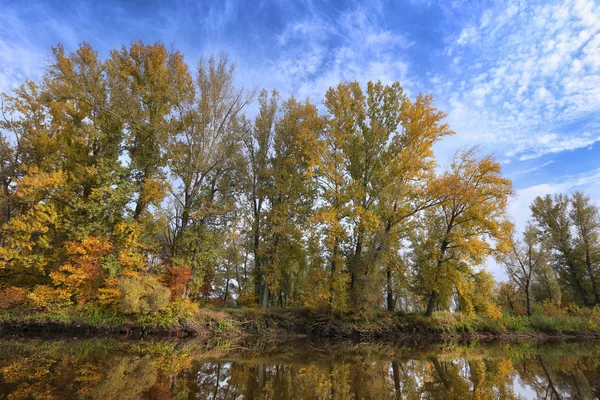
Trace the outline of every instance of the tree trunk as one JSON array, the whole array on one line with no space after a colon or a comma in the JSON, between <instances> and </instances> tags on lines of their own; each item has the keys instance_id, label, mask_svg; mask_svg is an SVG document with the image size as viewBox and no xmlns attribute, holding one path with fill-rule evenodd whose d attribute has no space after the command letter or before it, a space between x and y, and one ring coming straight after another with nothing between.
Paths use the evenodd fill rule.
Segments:
<instances>
[{"instance_id":1,"label":"tree trunk","mask_svg":"<svg viewBox=\"0 0 600 400\"><path fill-rule=\"evenodd\" d=\"M531 292L529 284L525 287L526 301L527 315L530 316L532 315L531 302L531 297L530 292Z\"/></svg>"},{"instance_id":2,"label":"tree trunk","mask_svg":"<svg viewBox=\"0 0 600 400\"><path fill-rule=\"evenodd\" d=\"M335 297L335 289L334 285L336 277L337 262L338 244L338 240L336 237L335 243L333 248L331 266L330 277L329 294L329 305L330 317L332 317L334 308L333 308Z\"/></svg>"},{"instance_id":3,"label":"tree trunk","mask_svg":"<svg viewBox=\"0 0 600 400\"><path fill-rule=\"evenodd\" d=\"M267 283L265 282L263 286L262 303L262 308L266 309L268 306L269 295L269 291Z\"/></svg>"},{"instance_id":4,"label":"tree trunk","mask_svg":"<svg viewBox=\"0 0 600 400\"><path fill-rule=\"evenodd\" d=\"M260 299L261 295L262 283L263 276L262 275L261 264L259 255L260 233L260 226L258 220L260 217L260 213L255 211L255 221L254 234L253 247L254 263L255 285L255 293L256 297Z\"/></svg>"},{"instance_id":5,"label":"tree trunk","mask_svg":"<svg viewBox=\"0 0 600 400\"><path fill-rule=\"evenodd\" d=\"M357 280L360 275L360 260L362 253L362 234L359 232L356 245L354 258L352 262L353 264L351 274L351 287L352 291L356 290L358 285Z\"/></svg>"},{"instance_id":6,"label":"tree trunk","mask_svg":"<svg viewBox=\"0 0 600 400\"><path fill-rule=\"evenodd\" d=\"M398 362L397 361L393 361L391 362L392 366L394 385L396 394L396 398L401 399L402 397L402 392L400 386L400 379Z\"/></svg>"},{"instance_id":7,"label":"tree trunk","mask_svg":"<svg viewBox=\"0 0 600 400\"><path fill-rule=\"evenodd\" d=\"M440 379L442 382L444 386L447 391L451 389L452 387L447 375L446 371L444 369L441 365L437 357L432 358L432 364L433 364L436 371L440 377Z\"/></svg>"},{"instance_id":8,"label":"tree trunk","mask_svg":"<svg viewBox=\"0 0 600 400\"><path fill-rule=\"evenodd\" d=\"M427 316L431 316L437 303L438 298L439 294L434 289L430 296L427 308L425 315ZM440 250L440 254L437 262L436 271L439 270L443 262L443 258L448 248L449 244L446 238L445 238L442 243ZM452 218L446 234L447 236L451 232L453 224L454 218Z\"/></svg>"},{"instance_id":9,"label":"tree trunk","mask_svg":"<svg viewBox=\"0 0 600 400\"><path fill-rule=\"evenodd\" d=\"M549 386L553 394L553 398L560 400L562 399L562 397L558 392L555 385L545 364L544 361L541 356L537 358L545 374L548 381Z\"/></svg>"},{"instance_id":10,"label":"tree trunk","mask_svg":"<svg viewBox=\"0 0 600 400\"><path fill-rule=\"evenodd\" d=\"M138 200L136 203L136 206L134 212L134 216L133 216L135 221L138 221L146 206L142 199L144 196L143 189L143 184L145 181L148 175L148 171L146 169L143 173L143 176L141 184L140 189Z\"/></svg>"},{"instance_id":11,"label":"tree trunk","mask_svg":"<svg viewBox=\"0 0 600 400\"><path fill-rule=\"evenodd\" d=\"M438 293L434 290L435 291L432 291L430 296L429 299L425 315L427 316L431 316L433 312L437 302L438 297Z\"/></svg>"},{"instance_id":12,"label":"tree trunk","mask_svg":"<svg viewBox=\"0 0 600 400\"><path fill-rule=\"evenodd\" d=\"M577 287L578 292L580 295L582 299L583 303L585 307L589 307L590 306L590 302L588 298L588 294L587 293L583 287L580 277L575 273L573 273L574 281L575 279L575 284Z\"/></svg>"},{"instance_id":13,"label":"tree trunk","mask_svg":"<svg viewBox=\"0 0 600 400\"><path fill-rule=\"evenodd\" d=\"M228 280L227 278L226 283L224 294L223 304L225 305L227 301L229 288L229 278Z\"/></svg>"},{"instance_id":14,"label":"tree trunk","mask_svg":"<svg viewBox=\"0 0 600 400\"><path fill-rule=\"evenodd\" d=\"M392 274L390 266L388 265L386 273L387 277L387 309L390 311L394 311L395 302L394 301L392 282Z\"/></svg>"},{"instance_id":15,"label":"tree trunk","mask_svg":"<svg viewBox=\"0 0 600 400\"><path fill-rule=\"evenodd\" d=\"M586 268L592 284L592 288L594 297L595 305L600 305L600 294L598 291L597 283L592 269L592 263L590 254L588 249L586 249Z\"/></svg>"}]
</instances>

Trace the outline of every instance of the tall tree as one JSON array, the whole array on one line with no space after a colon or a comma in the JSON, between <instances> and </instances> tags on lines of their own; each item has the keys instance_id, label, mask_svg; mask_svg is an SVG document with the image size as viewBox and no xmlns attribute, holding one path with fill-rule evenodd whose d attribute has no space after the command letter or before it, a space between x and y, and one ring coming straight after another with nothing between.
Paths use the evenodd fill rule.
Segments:
<instances>
[{"instance_id":1,"label":"tall tree","mask_svg":"<svg viewBox=\"0 0 600 400\"><path fill-rule=\"evenodd\" d=\"M413 216L436 203L427 189L434 167L432 145L443 137L452 133L446 124L441 123L445 115L432 107L432 96L419 95L414 102L406 97L400 84L384 85L380 82L369 82L365 93L357 82L341 84L327 92L325 104L329 114L329 124L328 135L337 141L329 140L331 150L338 151L330 156L335 159L341 185L346 193L352 240L348 245L347 264L350 270L352 298L358 308L366 308L374 302L373 294L378 292L377 284L379 268L385 264L389 308L393 308L391 260L384 257L394 250L405 235L406 223Z\"/></svg>"},{"instance_id":2,"label":"tall tree","mask_svg":"<svg viewBox=\"0 0 600 400\"><path fill-rule=\"evenodd\" d=\"M573 238L572 223L569 214L569 206L570 202L568 196L562 194L558 194L553 196L537 197L530 206L535 223L540 233L541 239L545 241L548 248L551 252L551 265L561 280L570 291L573 298L579 299L586 307L594 303L590 298L590 282L586 278L585 264L578 258Z\"/></svg>"},{"instance_id":3,"label":"tall tree","mask_svg":"<svg viewBox=\"0 0 600 400\"><path fill-rule=\"evenodd\" d=\"M175 211L173 220L167 225L167 252L173 263L193 269L194 282L201 283L205 268L215 267L215 258L207 250L223 249L221 234L226 220L222 218L230 212L234 199L232 188L237 185L237 172L241 163L241 144L249 129L243 113L254 94L235 86L235 68L223 53L219 58L211 57L207 60L201 59L198 65L196 81L193 87L189 75L185 75L184 92L177 93L174 104L175 111L171 123L172 133L165 145L169 169L172 180L171 191Z\"/></svg>"},{"instance_id":4,"label":"tall tree","mask_svg":"<svg viewBox=\"0 0 600 400\"><path fill-rule=\"evenodd\" d=\"M309 101L301 102L292 97L282 104L282 115L275 125L273 141L272 176L272 186L267 191L270 207L266 217L266 227L268 231L265 237L265 275L266 283L261 305L266 308L269 291L278 292L278 301L280 305L287 304L287 299L299 293L297 282L300 267L306 263L305 246L306 237L304 233L315 202L316 192L313 176L318 162L319 146L318 139L323 127L323 120L319 115L316 106Z\"/></svg>"},{"instance_id":5,"label":"tall tree","mask_svg":"<svg viewBox=\"0 0 600 400\"><path fill-rule=\"evenodd\" d=\"M268 206L268 189L272 184L273 175L270 161L272 156L273 148L274 126L278 117L278 112L280 108L278 95L275 90L271 95L264 89L258 97L259 111L250 134L244 139L244 149L246 162L245 169L245 198L251 209L249 218L250 222L251 242L254 266L253 270L254 292L256 298L261 298L265 290L265 278L263 250L261 245L264 240L265 230L265 212Z\"/></svg>"},{"instance_id":6,"label":"tall tree","mask_svg":"<svg viewBox=\"0 0 600 400\"><path fill-rule=\"evenodd\" d=\"M134 202L133 216L138 221L150 204L159 205L166 193L165 177L162 168L166 165L165 148L170 129L169 118L177 101L181 97L185 100L189 93L190 79L187 66L184 62L182 54L177 51L170 51L161 43L147 44L140 42L132 42L129 48L123 46L120 51L113 50L107 64L112 97L119 107L118 114L125 123L127 133L126 146L129 163L129 172L137 197Z\"/></svg>"},{"instance_id":7,"label":"tall tree","mask_svg":"<svg viewBox=\"0 0 600 400\"><path fill-rule=\"evenodd\" d=\"M577 235L574 241L575 255L578 259L580 263L584 265L587 276L590 282L595 304L600 306L600 294L598 286L600 285L600 212L597 206L593 204L590 197L581 192L575 192L571 198L571 211L569 216L576 231Z\"/></svg>"},{"instance_id":8,"label":"tall tree","mask_svg":"<svg viewBox=\"0 0 600 400\"><path fill-rule=\"evenodd\" d=\"M533 225L529 224L525 228L522 241L511 238L509 252L501 255L502 262L505 266L509 276L519 288L524 292L526 301L526 311L529 316L532 314L532 288L534 283L534 279L543 271L546 261L546 254L542 244L538 240L538 233Z\"/></svg>"},{"instance_id":9,"label":"tall tree","mask_svg":"<svg viewBox=\"0 0 600 400\"><path fill-rule=\"evenodd\" d=\"M513 192L511 180L501 177L501 165L490 156L480 157L476 148L458 152L451 163L450 170L441 176L440 188L445 190L445 199L439 206L429 209L425 216L426 228L416 237L416 272L421 289L426 296L427 304L426 315L431 315L438 303L447 299L455 289L460 296L465 292L473 275L472 266L482 263L485 258L498 250L504 250L513 225L506 218L506 209L508 198Z\"/></svg>"}]
</instances>

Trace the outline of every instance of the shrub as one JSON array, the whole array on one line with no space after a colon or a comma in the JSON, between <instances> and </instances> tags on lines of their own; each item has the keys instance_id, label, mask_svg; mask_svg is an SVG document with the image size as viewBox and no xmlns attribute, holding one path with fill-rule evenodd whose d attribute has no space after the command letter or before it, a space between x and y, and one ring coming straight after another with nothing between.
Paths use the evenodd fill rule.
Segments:
<instances>
[{"instance_id":1,"label":"shrub","mask_svg":"<svg viewBox=\"0 0 600 400\"><path fill-rule=\"evenodd\" d=\"M560 307L560 305L553 301L549 300L544 300L542 303L542 311L544 315L549 316L554 316L563 315L567 313L567 309L562 307Z\"/></svg>"},{"instance_id":2,"label":"shrub","mask_svg":"<svg viewBox=\"0 0 600 400\"><path fill-rule=\"evenodd\" d=\"M96 299L98 305L102 308L110 310L116 310L119 308L121 293L118 286L119 281L116 279L111 279L106 281L105 287L97 290Z\"/></svg>"},{"instance_id":3,"label":"shrub","mask_svg":"<svg viewBox=\"0 0 600 400\"><path fill-rule=\"evenodd\" d=\"M194 315L198 312L199 308L198 304L193 302L186 298L187 299L174 301L169 305L169 309L172 314L182 319L187 319Z\"/></svg>"},{"instance_id":4,"label":"shrub","mask_svg":"<svg viewBox=\"0 0 600 400\"><path fill-rule=\"evenodd\" d=\"M71 298L71 294L69 291L62 289L57 289L44 285L37 285L34 289L28 296L35 308L46 310L56 310L72 304Z\"/></svg>"},{"instance_id":5,"label":"shrub","mask_svg":"<svg viewBox=\"0 0 600 400\"><path fill-rule=\"evenodd\" d=\"M455 332L467 332L472 330L473 328L472 324L474 320L474 317L459 312L455 313L445 312L435 312L432 317L431 322L433 328L440 331L452 333Z\"/></svg>"},{"instance_id":6,"label":"shrub","mask_svg":"<svg viewBox=\"0 0 600 400\"><path fill-rule=\"evenodd\" d=\"M503 323L507 330L513 332L521 332L526 330L528 325L526 319L522 316L518 316L507 314L503 315Z\"/></svg>"},{"instance_id":7,"label":"shrub","mask_svg":"<svg viewBox=\"0 0 600 400\"><path fill-rule=\"evenodd\" d=\"M9 287L4 289L0 289L0 309L6 309L14 307L27 301L27 295L28 293L26 289L15 287Z\"/></svg>"},{"instance_id":8,"label":"shrub","mask_svg":"<svg viewBox=\"0 0 600 400\"><path fill-rule=\"evenodd\" d=\"M241 292L237 300L239 306L246 307L258 307L258 297L252 292L248 290Z\"/></svg>"},{"instance_id":9,"label":"shrub","mask_svg":"<svg viewBox=\"0 0 600 400\"><path fill-rule=\"evenodd\" d=\"M170 290L164 286L155 278L151 276L132 276L130 277L122 277L119 281L119 290L121 294L120 301L120 310L125 314L154 314L168 307L170 296Z\"/></svg>"}]
</instances>

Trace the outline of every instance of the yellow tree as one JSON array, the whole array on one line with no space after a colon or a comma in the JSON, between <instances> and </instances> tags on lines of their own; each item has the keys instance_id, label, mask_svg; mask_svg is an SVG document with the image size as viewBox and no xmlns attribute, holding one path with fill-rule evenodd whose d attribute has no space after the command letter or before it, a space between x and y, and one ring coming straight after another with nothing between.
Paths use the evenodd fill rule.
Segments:
<instances>
[{"instance_id":1,"label":"yellow tree","mask_svg":"<svg viewBox=\"0 0 600 400\"><path fill-rule=\"evenodd\" d=\"M392 275L397 265L402 267L404 263L399 262L398 254L401 249L401 241L407 238L419 215L425 210L438 204L444 198L436 186L435 173L435 161L433 151L433 145L444 137L454 134L443 120L446 114L433 107L433 99L431 95L420 95L413 101L405 97L400 105L399 126L387 128L394 130L390 146L384 155L385 168L381 172L377 197L378 202L376 210L379 220L379 227L375 234L372 259L385 265L387 301L387 307L390 311L394 309L395 303ZM391 106L384 103L384 111ZM387 118L377 124L383 125ZM380 112L375 115L385 115L385 112ZM373 125L374 117L370 117Z\"/></svg>"},{"instance_id":2,"label":"yellow tree","mask_svg":"<svg viewBox=\"0 0 600 400\"><path fill-rule=\"evenodd\" d=\"M266 308L269 292L276 294L279 305L286 305L289 299L300 295L299 268L306 263L305 230L315 202L316 192L314 173L319 161L318 157L320 144L318 139L323 127L323 120L314 104L309 101L301 102L292 97L281 105L282 115L275 123L273 141L273 154L271 165L272 186L266 190L269 208L265 216L264 254L265 266L265 284L262 296L262 306Z\"/></svg>"},{"instance_id":3,"label":"yellow tree","mask_svg":"<svg viewBox=\"0 0 600 400\"><path fill-rule=\"evenodd\" d=\"M473 277L472 267L482 263L486 257L505 250L513 225L507 220L506 209L508 197L513 193L511 180L501 177L501 165L490 156L480 157L477 150L473 148L457 153L451 163L450 170L441 176L439 188L444 191L444 200L440 205L427 211L424 218L424 226L415 237L415 265L417 280L417 286L427 300L426 315L431 315L438 303L447 301L455 289L463 298L469 291Z\"/></svg>"},{"instance_id":4,"label":"yellow tree","mask_svg":"<svg viewBox=\"0 0 600 400\"><path fill-rule=\"evenodd\" d=\"M453 132L442 122L445 115L432 106L432 97L420 95L413 101L406 97L400 84L384 85L380 82L368 82L365 93L357 82L341 84L327 92L325 102L328 112L328 127L325 141L329 148L323 169L324 197L337 192L338 206L329 208L341 210L345 213L333 217L347 229L349 242L336 244L345 248L348 269L350 273L350 286L355 304L359 309L364 309L370 305L381 289L378 281L381 266L386 265L386 286L388 294L388 308L393 309L393 291L392 272L401 239L406 235L408 221L420 212L438 202L430 186L435 165L432 148L433 144Z\"/></svg>"},{"instance_id":5,"label":"yellow tree","mask_svg":"<svg viewBox=\"0 0 600 400\"><path fill-rule=\"evenodd\" d=\"M347 146L352 136L357 136L360 120L357 116L364 115L364 108L362 102L362 91L357 83L345 85L341 83L336 89L330 88L326 94L326 98L324 103L328 110L327 120L323 134L320 141L320 159L317 172L317 177L319 184L321 203L312 219L317 229L324 234L323 251L326 255L328 266L327 284L329 293L329 305L330 311L338 310L343 311L347 308L346 299L347 286L349 282L345 260L342 253L343 247L350 237L349 224L352 211L349 192L351 180L347 172L349 165L349 160L347 156Z\"/></svg>"},{"instance_id":6,"label":"yellow tree","mask_svg":"<svg viewBox=\"0 0 600 400\"><path fill-rule=\"evenodd\" d=\"M165 196L166 187L164 174L162 168L166 165L165 146L170 129L169 116L173 111L176 103L181 97L185 98L189 92L190 78L187 65L178 51L169 51L162 43L146 44L140 41L131 43L129 47L124 46L120 50L112 50L110 59L106 61L111 97L118 106L117 114L124 123L127 130L126 147L129 160L129 172L136 195L133 217L138 220L151 204L158 205Z\"/></svg>"}]
</instances>

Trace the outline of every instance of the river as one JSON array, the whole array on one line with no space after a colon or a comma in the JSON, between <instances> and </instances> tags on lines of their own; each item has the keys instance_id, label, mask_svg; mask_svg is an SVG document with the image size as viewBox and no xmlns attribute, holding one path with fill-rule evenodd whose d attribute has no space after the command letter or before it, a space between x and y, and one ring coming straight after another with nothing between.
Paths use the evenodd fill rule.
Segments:
<instances>
[{"instance_id":1,"label":"river","mask_svg":"<svg viewBox=\"0 0 600 400\"><path fill-rule=\"evenodd\" d=\"M111 338L63 339L5 338L0 341L0 399L269 399L571 399L587 399L600 398L600 343L579 343L547 342L443 344L326 342L297 339L226 341L127 340Z\"/></svg>"}]
</instances>

